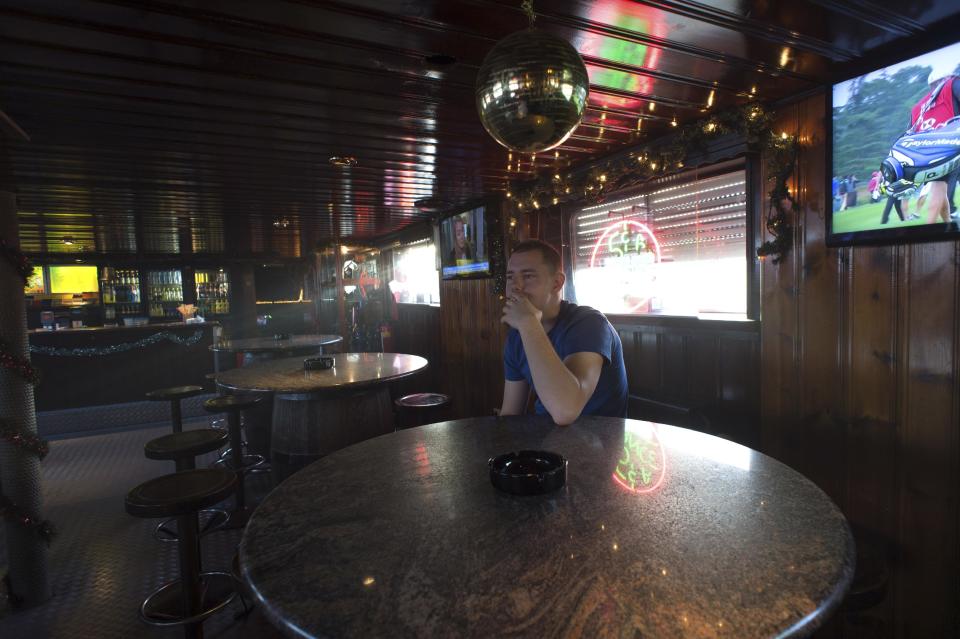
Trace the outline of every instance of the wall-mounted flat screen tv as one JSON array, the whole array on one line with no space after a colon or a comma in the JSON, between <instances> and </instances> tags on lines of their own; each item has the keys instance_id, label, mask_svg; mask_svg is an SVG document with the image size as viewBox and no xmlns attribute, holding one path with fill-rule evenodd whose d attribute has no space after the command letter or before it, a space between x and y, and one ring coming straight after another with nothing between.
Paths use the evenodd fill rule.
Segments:
<instances>
[{"instance_id":1,"label":"wall-mounted flat screen tv","mask_svg":"<svg viewBox=\"0 0 960 639\"><path fill-rule=\"evenodd\" d=\"M827 244L831 246L898 243L912 241L954 240L960 237L960 216L957 212L957 179L960 174L960 42L905 59L833 85L831 94L832 132L829 142L832 170L828 173Z\"/></svg>"},{"instance_id":2,"label":"wall-mounted flat screen tv","mask_svg":"<svg viewBox=\"0 0 960 639\"><path fill-rule=\"evenodd\" d=\"M452 215L441 220L439 224L439 240L442 279L456 279L476 277L489 277L491 273L489 256L488 233L485 222L486 207L481 206Z\"/></svg>"}]
</instances>

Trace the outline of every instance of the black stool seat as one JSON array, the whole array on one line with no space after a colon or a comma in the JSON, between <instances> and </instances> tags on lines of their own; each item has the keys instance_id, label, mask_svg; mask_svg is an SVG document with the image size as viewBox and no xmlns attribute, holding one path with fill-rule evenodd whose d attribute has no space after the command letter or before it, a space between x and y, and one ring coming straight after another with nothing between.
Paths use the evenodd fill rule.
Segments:
<instances>
[{"instance_id":1,"label":"black stool seat","mask_svg":"<svg viewBox=\"0 0 960 639\"><path fill-rule=\"evenodd\" d=\"M204 402L204 409L212 413L219 413L237 410L244 410L257 404L263 400L265 396L247 395L249 396L237 395L225 395L210 399Z\"/></svg>"},{"instance_id":2,"label":"black stool seat","mask_svg":"<svg viewBox=\"0 0 960 639\"><path fill-rule=\"evenodd\" d=\"M184 399L205 393L204 389L200 386L188 385L154 390L146 393L146 399L153 401L164 401Z\"/></svg>"},{"instance_id":3,"label":"black stool seat","mask_svg":"<svg viewBox=\"0 0 960 639\"><path fill-rule=\"evenodd\" d=\"M151 479L137 486L128 493L125 501L126 511L131 515L143 518L158 518L188 515L223 501L234 492L237 481L237 475L230 470L220 469L199 469L180 472Z\"/></svg>"},{"instance_id":4,"label":"black stool seat","mask_svg":"<svg viewBox=\"0 0 960 639\"><path fill-rule=\"evenodd\" d=\"M195 457L202 454L214 451L226 445L229 439L229 433L224 430L209 428L204 428L169 434L151 440L144 447L145 456L150 459L159 460L175 460L185 457Z\"/></svg>"},{"instance_id":5,"label":"black stool seat","mask_svg":"<svg viewBox=\"0 0 960 639\"><path fill-rule=\"evenodd\" d=\"M444 420L451 401L448 395L437 393L428 392L411 394L401 397L394 402L396 409L397 420L396 425L398 429L419 426L430 423Z\"/></svg>"},{"instance_id":6,"label":"black stool seat","mask_svg":"<svg viewBox=\"0 0 960 639\"><path fill-rule=\"evenodd\" d=\"M400 398L395 401L396 406L403 408L436 408L448 405L450 402L450 397L444 394L436 393L415 393Z\"/></svg>"}]
</instances>

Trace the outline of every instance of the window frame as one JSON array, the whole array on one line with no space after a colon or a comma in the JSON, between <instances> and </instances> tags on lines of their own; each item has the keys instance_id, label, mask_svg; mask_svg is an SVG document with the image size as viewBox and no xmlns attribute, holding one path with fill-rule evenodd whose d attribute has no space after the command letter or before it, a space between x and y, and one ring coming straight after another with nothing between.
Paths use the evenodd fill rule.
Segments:
<instances>
[{"instance_id":1,"label":"window frame","mask_svg":"<svg viewBox=\"0 0 960 639\"><path fill-rule=\"evenodd\" d=\"M748 323L760 321L761 265L756 253L760 240L761 231L760 214L763 200L762 177L759 154L747 153L731 158L703 164L694 168L701 172L708 171L708 176L743 170L746 192L744 205L746 209L745 239L746 267L744 274L746 281L746 308L744 317L702 317L694 315L603 313L614 326L682 324L690 326L707 323L721 327L725 325L733 327ZM565 226L570 240L563 248L566 300L575 297L573 278L575 258L576 219L588 203L569 211ZM648 181L642 185L609 194L608 199L624 199L641 195L652 190L652 183ZM694 171L688 168L684 173Z\"/></svg>"}]
</instances>

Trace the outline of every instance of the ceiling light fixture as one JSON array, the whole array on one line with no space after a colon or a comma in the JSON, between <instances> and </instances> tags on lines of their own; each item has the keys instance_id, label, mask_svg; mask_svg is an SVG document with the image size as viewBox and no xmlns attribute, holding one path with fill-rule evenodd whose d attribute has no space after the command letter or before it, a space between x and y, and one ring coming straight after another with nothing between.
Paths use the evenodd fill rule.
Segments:
<instances>
[{"instance_id":1,"label":"ceiling light fixture","mask_svg":"<svg viewBox=\"0 0 960 639\"><path fill-rule=\"evenodd\" d=\"M330 164L340 168L351 168L357 166L358 163L356 158L352 156L333 156L328 159Z\"/></svg>"}]
</instances>

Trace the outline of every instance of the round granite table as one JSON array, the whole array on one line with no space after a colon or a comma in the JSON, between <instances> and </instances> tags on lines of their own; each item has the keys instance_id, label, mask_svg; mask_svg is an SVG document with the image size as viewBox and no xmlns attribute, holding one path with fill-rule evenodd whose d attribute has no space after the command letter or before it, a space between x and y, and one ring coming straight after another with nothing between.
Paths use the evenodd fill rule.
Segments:
<instances>
[{"instance_id":1,"label":"round granite table","mask_svg":"<svg viewBox=\"0 0 960 639\"><path fill-rule=\"evenodd\" d=\"M296 334L280 339L272 336L227 340L212 344L209 348L214 354L214 375L220 374L220 353L243 355L242 365L246 366L258 361L300 355L322 354L325 347L342 343L343 337L332 334ZM250 452L270 458L270 439L271 419L273 411L272 394L264 393L264 399L245 413L244 420ZM226 388L220 387L221 392L230 392Z\"/></svg>"},{"instance_id":2,"label":"round granite table","mask_svg":"<svg viewBox=\"0 0 960 639\"><path fill-rule=\"evenodd\" d=\"M852 579L855 552L850 530L840 511L813 483L783 464L738 444L686 429L625 419L587 417L562 428L541 417L490 417L444 422L397 432L348 447L309 466L273 491L254 514L239 548L240 569L271 622L291 637L490 637L749 637L804 636L817 628L840 603ZM569 460L567 485L550 495L519 497L498 492L489 481L487 459L499 453L538 448L560 453Z\"/></svg>"},{"instance_id":3,"label":"round granite table","mask_svg":"<svg viewBox=\"0 0 960 639\"><path fill-rule=\"evenodd\" d=\"M429 361L419 356L394 353L343 353L325 356L334 359L333 369L304 371L304 356L262 361L216 375L217 384L230 392L272 393L273 397L272 424L269 448L274 475L279 481L325 455L355 443L393 431L393 415L388 383L426 369Z\"/></svg>"},{"instance_id":4,"label":"round granite table","mask_svg":"<svg viewBox=\"0 0 960 639\"><path fill-rule=\"evenodd\" d=\"M215 353L243 353L249 360L245 359L245 365L258 360L279 357L285 355L322 353L324 347L343 342L343 338L338 335L292 334L281 340L275 337L262 337L228 340L223 340L208 347Z\"/></svg>"}]
</instances>

